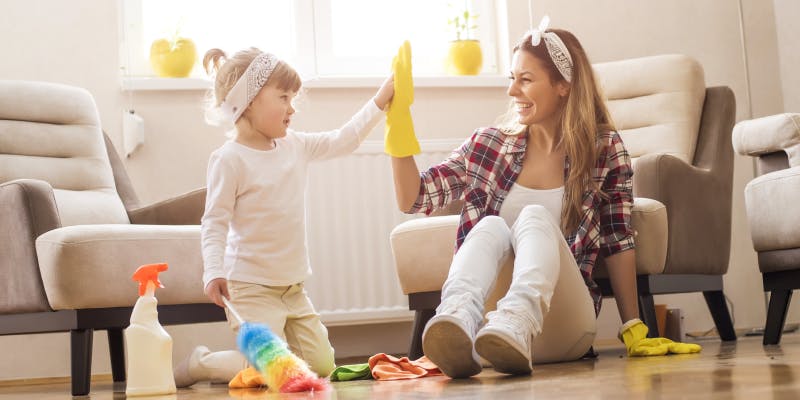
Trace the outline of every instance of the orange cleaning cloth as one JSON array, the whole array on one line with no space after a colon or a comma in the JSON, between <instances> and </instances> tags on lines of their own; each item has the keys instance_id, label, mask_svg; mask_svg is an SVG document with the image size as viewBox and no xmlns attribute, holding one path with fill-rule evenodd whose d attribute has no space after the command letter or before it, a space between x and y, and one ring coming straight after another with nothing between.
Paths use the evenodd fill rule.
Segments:
<instances>
[{"instance_id":1,"label":"orange cleaning cloth","mask_svg":"<svg viewBox=\"0 0 800 400\"><path fill-rule=\"evenodd\" d=\"M425 356L423 356L416 360L410 360L406 357L399 358L383 353L379 353L369 358L368 363L373 377L377 380L397 380L418 378L432 376L443 375L438 367Z\"/></svg>"},{"instance_id":2,"label":"orange cleaning cloth","mask_svg":"<svg viewBox=\"0 0 800 400\"><path fill-rule=\"evenodd\" d=\"M229 382L228 386L233 389L248 388L255 388L265 386L267 385L261 373L251 366L242 370Z\"/></svg>"}]
</instances>

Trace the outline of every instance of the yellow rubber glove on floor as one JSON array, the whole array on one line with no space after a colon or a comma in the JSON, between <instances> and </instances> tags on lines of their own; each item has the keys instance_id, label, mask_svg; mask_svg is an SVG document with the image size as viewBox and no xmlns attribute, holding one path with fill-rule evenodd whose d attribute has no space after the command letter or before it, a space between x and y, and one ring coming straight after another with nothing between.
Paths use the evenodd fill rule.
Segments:
<instances>
[{"instance_id":1,"label":"yellow rubber glove on floor","mask_svg":"<svg viewBox=\"0 0 800 400\"><path fill-rule=\"evenodd\" d=\"M415 134L410 109L414 99L412 74L411 69L411 49L409 41L405 41L394 58L392 64L392 68L394 76L394 96L387 112L385 128L385 152L394 157L405 157L420 154L420 146Z\"/></svg>"},{"instance_id":2,"label":"yellow rubber glove on floor","mask_svg":"<svg viewBox=\"0 0 800 400\"><path fill-rule=\"evenodd\" d=\"M647 338L648 328L640 319L632 319L624 324L620 329L620 339L625 343L627 350L629 356L652 356L665 355L670 353L675 354L687 354L700 352L702 348L697 344L677 342L664 338Z\"/></svg>"}]
</instances>

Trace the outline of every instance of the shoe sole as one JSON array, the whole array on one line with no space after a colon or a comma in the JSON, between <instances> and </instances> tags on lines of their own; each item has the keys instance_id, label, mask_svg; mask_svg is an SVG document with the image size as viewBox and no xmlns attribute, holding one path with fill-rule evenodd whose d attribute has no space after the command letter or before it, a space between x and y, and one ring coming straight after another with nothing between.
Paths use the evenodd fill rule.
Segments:
<instances>
[{"instance_id":1,"label":"shoe sole","mask_svg":"<svg viewBox=\"0 0 800 400\"><path fill-rule=\"evenodd\" d=\"M523 375L530 374L532 371L530 356L525 354L510 343L506 338L494 332L487 332L476 337L475 346L476 352L482 357L491 363L495 370L502 373L516 375Z\"/></svg>"},{"instance_id":2,"label":"shoe sole","mask_svg":"<svg viewBox=\"0 0 800 400\"><path fill-rule=\"evenodd\" d=\"M424 354L446 375L452 378L468 378L481 372L482 367L473 357L472 341L466 332L462 330L458 324L443 318L429 325L424 332L422 345Z\"/></svg>"}]
</instances>

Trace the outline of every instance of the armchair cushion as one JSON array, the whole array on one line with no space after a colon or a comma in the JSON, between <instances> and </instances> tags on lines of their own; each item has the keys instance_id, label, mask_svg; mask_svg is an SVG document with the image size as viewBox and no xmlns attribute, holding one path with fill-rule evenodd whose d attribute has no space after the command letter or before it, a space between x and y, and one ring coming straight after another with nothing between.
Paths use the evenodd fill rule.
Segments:
<instances>
[{"instance_id":1,"label":"armchair cushion","mask_svg":"<svg viewBox=\"0 0 800 400\"><path fill-rule=\"evenodd\" d=\"M168 272L159 276L165 287L158 292L159 305L198 303L209 303L202 290L202 263L200 247L200 230L198 225L186 226L100 224L63 227L46 232L36 240L36 248L39 258L39 269L49 304L54 310L115 307L131 307L138 297L137 285L130 278L138 266L155 262L167 262L170 268Z\"/></svg>"},{"instance_id":2,"label":"armchair cushion","mask_svg":"<svg viewBox=\"0 0 800 400\"><path fill-rule=\"evenodd\" d=\"M740 122L733 129L733 147L739 154L753 156L757 156L780 151L786 152L790 167L800 167L800 114L794 114L784 113Z\"/></svg>"},{"instance_id":3,"label":"armchair cushion","mask_svg":"<svg viewBox=\"0 0 800 400\"><path fill-rule=\"evenodd\" d=\"M106 150L97 110L91 94L86 89L49 83L18 81L0 81L0 146L3 150L0 156L0 182L26 178L44 180L52 185L62 225L102 223L129 223L128 218L122 202L116 191L114 178Z\"/></svg>"},{"instance_id":4,"label":"armchair cushion","mask_svg":"<svg viewBox=\"0 0 800 400\"><path fill-rule=\"evenodd\" d=\"M595 64L594 68L608 99L608 106L630 155L634 159L643 155L657 153L669 154L691 164L694 156L706 88L702 66L695 60L685 55L672 54L647 57Z\"/></svg>"}]
</instances>

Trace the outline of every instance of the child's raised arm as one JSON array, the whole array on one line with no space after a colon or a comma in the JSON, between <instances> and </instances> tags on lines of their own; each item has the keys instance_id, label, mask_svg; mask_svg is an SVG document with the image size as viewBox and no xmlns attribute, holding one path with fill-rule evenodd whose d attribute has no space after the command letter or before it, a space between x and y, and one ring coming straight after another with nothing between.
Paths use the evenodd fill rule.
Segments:
<instances>
[{"instance_id":1,"label":"child's raised arm","mask_svg":"<svg viewBox=\"0 0 800 400\"><path fill-rule=\"evenodd\" d=\"M393 98L394 94L394 75L390 75L383 83L379 89L374 96L373 100L378 108L385 111L387 106Z\"/></svg>"}]
</instances>

